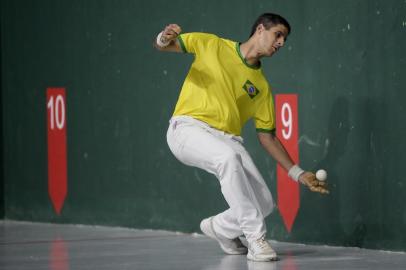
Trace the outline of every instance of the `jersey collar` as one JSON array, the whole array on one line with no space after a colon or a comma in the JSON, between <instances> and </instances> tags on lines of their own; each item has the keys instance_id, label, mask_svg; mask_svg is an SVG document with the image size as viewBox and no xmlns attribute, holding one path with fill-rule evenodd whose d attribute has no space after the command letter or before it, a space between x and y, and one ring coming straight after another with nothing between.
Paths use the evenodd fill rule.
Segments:
<instances>
[{"instance_id":1,"label":"jersey collar","mask_svg":"<svg viewBox=\"0 0 406 270\"><path fill-rule=\"evenodd\" d=\"M241 44L240 42L236 42L236 50L240 58L247 67L254 69L260 69L261 67L261 62L259 61L258 65L252 65L246 62L246 60L242 55L240 49L240 44Z\"/></svg>"}]
</instances>

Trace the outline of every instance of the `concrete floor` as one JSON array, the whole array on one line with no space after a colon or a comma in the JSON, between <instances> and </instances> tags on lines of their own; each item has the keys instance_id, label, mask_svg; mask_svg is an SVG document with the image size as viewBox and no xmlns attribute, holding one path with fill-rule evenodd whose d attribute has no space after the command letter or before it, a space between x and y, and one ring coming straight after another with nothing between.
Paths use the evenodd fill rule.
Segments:
<instances>
[{"instance_id":1,"label":"concrete floor","mask_svg":"<svg viewBox=\"0 0 406 270\"><path fill-rule=\"evenodd\" d=\"M281 259L276 262L259 263L246 261L246 256L228 255L223 254L215 241L198 234L191 235L162 231L137 230L133 229L70 225L59 225L5 221L0 221L0 269L15 270L21 270L28 269L32 270L43 269L59 270L78 269L111 269L118 270L122 269L141 270L147 269L212 270L218 269L235 270L272 270L281 269L285 270L306 269L383 269L387 270L398 269L406 270L406 253L398 253L351 248L316 246L285 243L270 241Z\"/></svg>"}]
</instances>

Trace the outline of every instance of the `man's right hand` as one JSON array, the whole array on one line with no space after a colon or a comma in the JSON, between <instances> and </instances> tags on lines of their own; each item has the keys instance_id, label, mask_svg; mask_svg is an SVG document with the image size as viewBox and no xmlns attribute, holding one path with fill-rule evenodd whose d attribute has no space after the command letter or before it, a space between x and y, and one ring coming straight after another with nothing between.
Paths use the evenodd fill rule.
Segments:
<instances>
[{"instance_id":1,"label":"man's right hand","mask_svg":"<svg viewBox=\"0 0 406 270\"><path fill-rule=\"evenodd\" d=\"M176 24L168 24L161 33L159 33L157 37L155 42L153 44L155 48L161 51L176 52L182 52L182 49L180 44L176 39L181 32L182 31L180 26Z\"/></svg>"},{"instance_id":2,"label":"man's right hand","mask_svg":"<svg viewBox=\"0 0 406 270\"><path fill-rule=\"evenodd\" d=\"M168 24L162 32L161 40L163 43L170 42L173 40L175 40L182 30L180 26L176 24Z\"/></svg>"}]
</instances>

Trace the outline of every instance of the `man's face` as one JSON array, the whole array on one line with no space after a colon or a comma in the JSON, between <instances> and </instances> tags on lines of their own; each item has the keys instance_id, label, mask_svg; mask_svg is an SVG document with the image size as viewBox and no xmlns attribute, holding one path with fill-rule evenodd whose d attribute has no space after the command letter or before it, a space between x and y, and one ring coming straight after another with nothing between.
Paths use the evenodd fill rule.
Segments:
<instances>
[{"instance_id":1,"label":"man's face","mask_svg":"<svg viewBox=\"0 0 406 270\"><path fill-rule=\"evenodd\" d=\"M261 54L265 56L271 56L279 50L284 44L288 35L288 30L284 25L280 24L273 26L270 29L266 30L264 26L262 25L261 24L257 30L259 35L259 49Z\"/></svg>"}]
</instances>

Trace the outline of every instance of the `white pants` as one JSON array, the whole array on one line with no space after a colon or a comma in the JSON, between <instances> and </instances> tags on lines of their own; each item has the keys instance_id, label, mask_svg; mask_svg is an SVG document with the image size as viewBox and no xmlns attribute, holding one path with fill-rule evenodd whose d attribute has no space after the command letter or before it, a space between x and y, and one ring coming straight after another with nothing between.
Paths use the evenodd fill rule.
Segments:
<instances>
[{"instance_id":1,"label":"white pants","mask_svg":"<svg viewBox=\"0 0 406 270\"><path fill-rule=\"evenodd\" d=\"M230 208L214 217L214 229L222 236L233 239L244 234L248 241L256 240L266 233L265 217L273 211L273 201L272 196L265 182L242 143L242 138L215 129L203 122L187 116L178 116L171 119L167 135L167 139L169 147L176 158L186 165L197 167L217 176L220 182L222 193Z\"/></svg>"}]
</instances>

